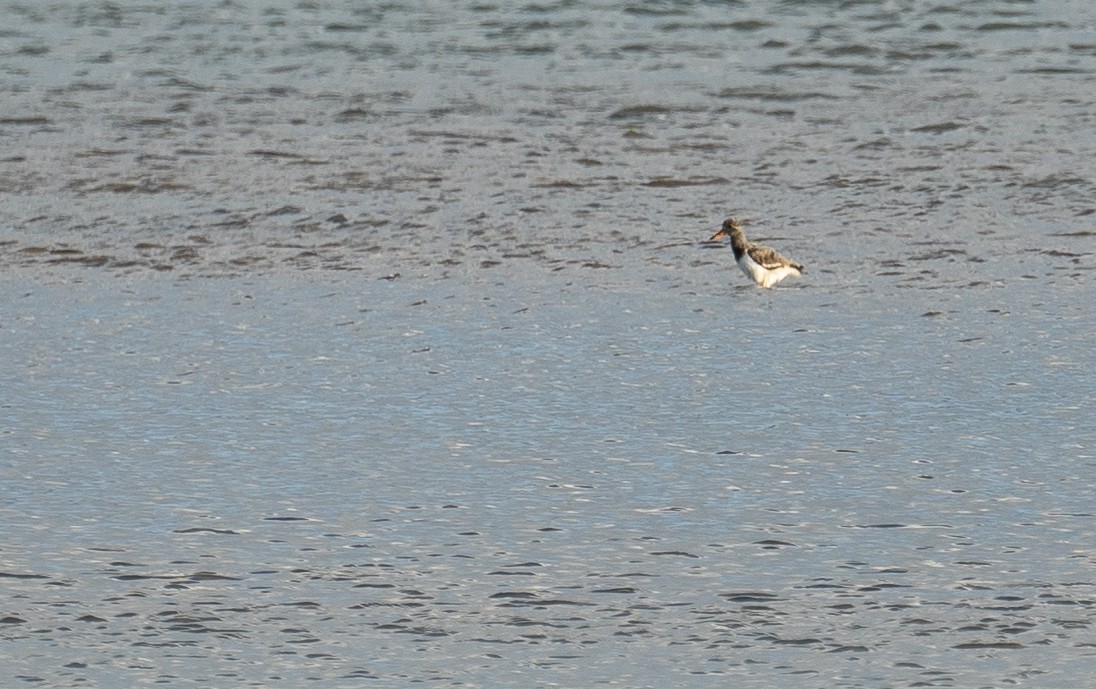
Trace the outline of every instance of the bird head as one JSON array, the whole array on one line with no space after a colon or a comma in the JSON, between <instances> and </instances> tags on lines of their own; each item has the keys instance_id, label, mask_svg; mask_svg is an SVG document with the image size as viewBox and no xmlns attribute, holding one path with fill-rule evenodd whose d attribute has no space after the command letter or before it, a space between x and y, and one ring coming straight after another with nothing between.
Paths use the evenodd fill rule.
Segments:
<instances>
[{"instance_id":1,"label":"bird head","mask_svg":"<svg viewBox=\"0 0 1096 689\"><path fill-rule=\"evenodd\" d=\"M730 234L736 230L741 231L741 226L738 220L731 216L724 221L720 230L710 237L709 241L723 238L732 235Z\"/></svg>"}]
</instances>

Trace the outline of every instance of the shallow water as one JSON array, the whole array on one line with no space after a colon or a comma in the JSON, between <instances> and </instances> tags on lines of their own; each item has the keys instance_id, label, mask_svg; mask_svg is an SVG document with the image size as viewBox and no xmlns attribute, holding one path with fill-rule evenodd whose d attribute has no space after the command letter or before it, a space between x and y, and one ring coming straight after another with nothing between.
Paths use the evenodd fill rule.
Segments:
<instances>
[{"instance_id":1,"label":"shallow water","mask_svg":"<svg viewBox=\"0 0 1096 689\"><path fill-rule=\"evenodd\" d=\"M335 3L238 5L196 2L169 8L139 3L34 7L8 3L0 88L6 104L0 127L8 148L0 164L0 190L5 192L3 262L89 265L119 271L153 269L183 274L236 274L275 269L356 269L371 275L459 273L497 266L578 272L645 262L687 268L696 242L731 212L747 216L747 230L855 274L889 271L912 281L937 265L891 265L938 251L917 244L944 242L944 263L1043 248L1059 252L1061 271L1073 270L1069 255L1090 249L1093 205L1095 14L1088 3L971 2L956 10L936 3L777 3L764 8L706 3L552 3L512 9L473 3L403 4L351 11ZM825 239L853 246L829 248Z\"/></svg>"},{"instance_id":2,"label":"shallow water","mask_svg":"<svg viewBox=\"0 0 1096 689\"><path fill-rule=\"evenodd\" d=\"M1011 328L1018 318L955 304L957 316L889 312L906 299L843 298L810 289L701 295L563 287L520 297L459 284L251 279L178 282L101 279L36 287L14 301L5 360L8 497L3 571L9 596L4 637L20 677L61 685L87 680L294 684L319 677L332 686L351 686L365 678L480 686L517 681L647 686L700 683L709 674L774 685L1000 686L1044 673L1058 681L1080 681L1092 663L1092 393L1076 377L1090 366L1090 338L1064 305L1025 320L1031 342Z\"/></svg>"},{"instance_id":3,"label":"shallow water","mask_svg":"<svg viewBox=\"0 0 1096 689\"><path fill-rule=\"evenodd\" d=\"M1092 388L1093 88L1096 14L1085 4L788 4L608 3L523 7L389 5L355 12L331 5L5 6L3 90L0 258L0 434L3 679L12 686L151 684L217 686L501 685L855 687L1082 685L1096 668L1093 478L1096 438ZM703 241L730 212L744 216L748 233L807 264L808 274L768 291L746 285L726 249Z\"/></svg>"}]
</instances>

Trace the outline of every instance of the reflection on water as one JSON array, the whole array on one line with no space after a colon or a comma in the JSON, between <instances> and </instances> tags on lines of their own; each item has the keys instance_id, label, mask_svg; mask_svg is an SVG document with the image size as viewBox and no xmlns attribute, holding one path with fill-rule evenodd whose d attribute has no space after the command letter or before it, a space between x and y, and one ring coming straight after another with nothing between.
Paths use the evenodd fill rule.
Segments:
<instances>
[{"instance_id":1,"label":"reflection on water","mask_svg":"<svg viewBox=\"0 0 1096 689\"><path fill-rule=\"evenodd\" d=\"M643 3L338 7L316 2L292 6L7 6L0 73L3 303L0 319L5 544L0 545L2 668L9 685L212 683L219 686L510 685L702 686L718 677L749 686L997 686L1030 682L1081 685L1091 673L1093 432L1091 271L1092 245L1092 11L1085 3L940 5ZM731 212L746 217L748 233L808 262L804 279L768 292L745 284L726 249L703 242Z\"/></svg>"}]
</instances>

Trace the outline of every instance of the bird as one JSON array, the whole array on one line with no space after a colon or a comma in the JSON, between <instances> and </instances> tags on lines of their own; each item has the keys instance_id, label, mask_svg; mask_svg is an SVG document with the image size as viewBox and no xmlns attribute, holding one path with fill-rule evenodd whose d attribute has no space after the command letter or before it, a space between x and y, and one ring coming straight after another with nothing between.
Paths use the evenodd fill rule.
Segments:
<instances>
[{"instance_id":1,"label":"bird","mask_svg":"<svg viewBox=\"0 0 1096 689\"><path fill-rule=\"evenodd\" d=\"M729 236L731 240L731 247L738 265L744 273L758 285L768 289L790 275L798 276L806 270L803 265L785 257L772 248L756 244L747 240L740 222L732 216L724 221L720 230L709 238L709 242Z\"/></svg>"}]
</instances>

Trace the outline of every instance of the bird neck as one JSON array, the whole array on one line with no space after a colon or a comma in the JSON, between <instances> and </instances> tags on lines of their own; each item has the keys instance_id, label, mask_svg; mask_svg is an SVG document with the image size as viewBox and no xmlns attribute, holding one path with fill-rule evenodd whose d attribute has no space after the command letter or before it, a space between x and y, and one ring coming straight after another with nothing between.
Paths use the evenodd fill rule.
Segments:
<instances>
[{"instance_id":1,"label":"bird neck","mask_svg":"<svg viewBox=\"0 0 1096 689\"><path fill-rule=\"evenodd\" d=\"M748 244L743 231L738 228L734 228L731 233L731 244L736 260L740 259L747 249Z\"/></svg>"}]
</instances>

